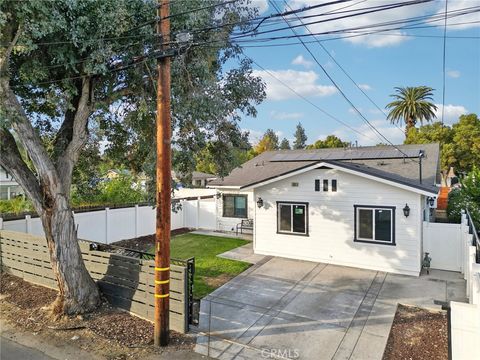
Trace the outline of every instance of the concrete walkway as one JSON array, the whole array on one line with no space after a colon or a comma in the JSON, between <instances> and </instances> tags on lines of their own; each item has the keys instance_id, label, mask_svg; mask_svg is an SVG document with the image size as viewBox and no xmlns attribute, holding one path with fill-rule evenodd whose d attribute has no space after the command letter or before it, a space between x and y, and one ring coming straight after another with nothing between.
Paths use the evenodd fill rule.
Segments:
<instances>
[{"instance_id":1,"label":"concrete walkway","mask_svg":"<svg viewBox=\"0 0 480 360\"><path fill-rule=\"evenodd\" d=\"M429 276L413 277L353 268L279 258L266 258L249 269L202 300L199 333L195 350L199 353L224 360L235 359L287 358L306 359L381 359L383 354L398 303L439 309L432 300L465 300L465 282L458 273L434 271Z\"/></svg>"},{"instance_id":2,"label":"concrete walkway","mask_svg":"<svg viewBox=\"0 0 480 360\"><path fill-rule=\"evenodd\" d=\"M253 247L253 242L245 245L231 250L218 255L216 256L228 259L241 261L250 263L255 264L263 260L266 256L254 254Z\"/></svg>"}]
</instances>

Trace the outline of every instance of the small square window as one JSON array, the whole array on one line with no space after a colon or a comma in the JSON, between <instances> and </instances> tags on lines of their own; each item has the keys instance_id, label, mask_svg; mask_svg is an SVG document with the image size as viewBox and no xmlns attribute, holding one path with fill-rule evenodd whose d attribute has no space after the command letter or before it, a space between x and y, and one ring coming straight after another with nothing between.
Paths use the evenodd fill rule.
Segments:
<instances>
[{"instance_id":1,"label":"small square window","mask_svg":"<svg viewBox=\"0 0 480 360\"><path fill-rule=\"evenodd\" d=\"M316 192L320 191L320 181L321 180L317 179L315 181L315 190Z\"/></svg>"},{"instance_id":2,"label":"small square window","mask_svg":"<svg viewBox=\"0 0 480 360\"><path fill-rule=\"evenodd\" d=\"M323 180L323 191L326 192L328 191L328 180Z\"/></svg>"},{"instance_id":3,"label":"small square window","mask_svg":"<svg viewBox=\"0 0 480 360\"><path fill-rule=\"evenodd\" d=\"M338 180L335 179L331 180L331 190L332 192L336 192L337 190L337 181Z\"/></svg>"}]
</instances>

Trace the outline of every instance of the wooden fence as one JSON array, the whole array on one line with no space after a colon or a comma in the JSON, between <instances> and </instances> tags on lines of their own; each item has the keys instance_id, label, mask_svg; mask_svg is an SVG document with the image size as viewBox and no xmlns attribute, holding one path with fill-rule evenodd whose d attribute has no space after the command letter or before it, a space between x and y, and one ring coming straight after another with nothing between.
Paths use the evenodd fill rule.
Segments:
<instances>
[{"instance_id":1,"label":"wooden fence","mask_svg":"<svg viewBox=\"0 0 480 360\"><path fill-rule=\"evenodd\" d=\"M154 321L154 262L101 251L90 250L90 243L80 241L80 246L85 264L91 276L97 283L102 292L112 305L130 312L149 321ZM58 289L52 270L45 238L12 231L0 230L0 257L2 270L22 278L27 281L51 288ZM188 332L188 290L187 267L171 264L170 269L170 329L183 333Z\"/></svg>"}]
</instances>

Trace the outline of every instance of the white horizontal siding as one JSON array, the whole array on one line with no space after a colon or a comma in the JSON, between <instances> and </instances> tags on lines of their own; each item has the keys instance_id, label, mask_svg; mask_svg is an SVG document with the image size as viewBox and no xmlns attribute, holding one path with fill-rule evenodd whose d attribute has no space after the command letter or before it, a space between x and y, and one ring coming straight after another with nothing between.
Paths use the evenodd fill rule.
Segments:
<instances>
[{"instance_id":1,"label":"white horizontal siding","mask_svg":"<svg viewBox=\"0 0 480 360\"><path fill-rule=\"evenodd\" d=\"M388 185L337 170L325 169L318 169L255 189L255 197L261 197L264 201L264 208L256 209L255 224L255 253L266 254L387 271L416 275L420 272L421 216L420 195ZM395 246L354 242L354 205L396 206ZM277 234L277 201L309 202L309 236ZM314 179L324 180L337 179L337 192L331 192L331 184L329 180L329 191L314 192ZM407 202L410 208L410 216L406 219L402 210ZM292 187L291 182L297 182L299 187Z\"/></svg>"},{"instance_id":2,"label":"white horizontal siding","mask_svg":"<svg viewBox=\"0 0 480 360\"><path fill-rule=\"evenodd\" d=\"M217 225L216 227L218 231L235 231L237 225L241 222L242 218L228 217L223 217L223 197L220 197L217 201ZM245 191L243 192L236 189L221 189L221 194L238 194L247 195L247 201L248 207L247 214L247 218L252 219L254 218L255 205L255 201L253 191Z\"/></svg>"}]
</instances>

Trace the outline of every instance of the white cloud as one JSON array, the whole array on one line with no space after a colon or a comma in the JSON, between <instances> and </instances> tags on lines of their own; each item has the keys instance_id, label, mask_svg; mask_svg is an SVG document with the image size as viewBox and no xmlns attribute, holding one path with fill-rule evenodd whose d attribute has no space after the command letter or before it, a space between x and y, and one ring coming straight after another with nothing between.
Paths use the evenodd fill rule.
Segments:
<instances>
[{"instance_id":1,"label":"white cloud","mask_svg":"<svg viewBox=\"0 0 480 360\"><path fill-rule=\"evenodd\" d=\"M359 84L359 88L365 91L368 91L372 89L372 87L370 85L366 84Z\"/></svg>"},{"instance_id":2,"label":"white cloud","mask_svg":"<svg viewBox=\"0 0 480 360\"><path fill-rule=\"evenodd\" d=\"M249 133L249 142L252 144L256 144L263 136L263 132L257 130L249 129L242 129L242 131L248 131Z\"/></svg>"},{"instance_id":3,"label":"white cloud","mask_svg":"<svg viewBox=\"0 0 480 360\"><path fill-rule=\"evenodd\" d=\"M447 71L447 76L451 78L459 78L461 76L461 72L457 70L451 70Z\"/></svg>"},{"instance_id":4,"label":"white cloud","mask_svg":"<svg viewBox=\"0 0 480 360\"><path fill-rule=\"evenodd\" d=\"M283 112L271 111L270 114L270 118L276 120L294 120L301 119L304 115L303 113L295 112L290 112L292 113L287 112Z\"/></svg>"},{"instance_id":5,"label":"white cloud","mask_svg":"<svg viewBox=\"0 0 480 360\"><path fill-rule=\"evenodd\" d=\"M253 0L249 5L249 6L257 8L259 14L261 14L267 11L269 7L268 0Z\"/></svg>"},{"instance_id":6,"label":"white cloud","mask_svg":"<svg viewBox=\"0 0 480 360\"><path fill-rule=\"evenodd\" d=\"M249 133L249 142L253 145L257 144L263 137L265 132L263 131L256 130L252 129L242 129L242 131L248 131ZM283 137L284 137L284 133L281 131L275 131L275 133L279 139L280 142Z\"/></svg>"},{"instance_id":7,"label":"white cloud","mask_svg":"<svg viewBox=\"0 0 480 360\"><path fill-rule=\"evenodd\" d=\"M278 70L270 70L266 71L262 70L254 70L252 75L261 77L265 81L267 97L270 100L283 100L297 97L298 96L283 84L286 84L302 96L326 96L334 94L338 90L333 86L317 84L317 81L319 77L317 73L313 71Z\"/></svg>"},{"instance_id":8,"label":"white cloud","mask_svg":"<svg viewBox=\"0 0 480 360\"><path fill-rule=\"evenodd\" d=\"M447 20L448 31L462 30L470 28L479 27L480 25L480 14L477 10L477 12L472 12L468 14L462 15L458 15L458 13L453 17ZM453 1L448 1L448 12L454 13L459 11L463 9L470 8L474 5L475 1L469 0L457 0ZM444 21L443 17L440 17L440 20L432 23L440 27L444 27ZM444 13L445 4L443 3L438 10L437 14ZM454 25L455 24L460 24L462 25L448 26L449 25Z\"/></svg>"},{"instance_id":9,"label":"white cloud","mask_svg":"<svg viewBox=\"0 0 480 360\"><path fill-rule=\"evenodd\" d=\"M312 67L314 64L313 62L306 59L300 54L292 60L292 64L295 65L299 65L304 67L308 69Z\"/></svg>"},{"instance_id":10,"label":"white cloud","mask_svg":"<svg viewBox=\"0 0 480 360\"><path fill-rule=\"evenodd\" d=\"M465 106L449 104L445 106L444 117L444 123L448 124L452 124L458 121L459 116L468 113L468 110L464 107ZM435 104L437 107L436 116L438 121L442 121L442 104Z\"/></svg>"},{"instance_id":11,"label":"white cloud","mask_svg":"<svg viewBox=\"0 0 480 360\"><path fill-rule=\"evenodd\" d=\"M338 14L333 13L326 16L304 20L304 22L313 22L317 20L323 20L335 18L335 20L308 25L309 29L314 33L356 28L391 21L425 15L441 8L440 4L423 3L414 5L401 7L372 13L338 19L337 18L345 14ZM397 30L392 31L387 34L384 33L361 36L350 37L343 40L354 44L365 45L369 47L383 47L396 45L408 40L409 38L401 35L405 32ZM292 0L289 5L292 9L297 9L309 6L330 2L330 0ZM383 0L370 0L367 5L361 1L349 6L348 10L360 9L371 6L384 5L387 3ZM311 15L318 14L320 10L322 13L333 12L338 8L338 4L333 4L301 13L304 15ZM292 16L291 20L293 23L296 18ZM355 34L346 34L347 36ZM393 34L400 36L391 36Z\"/></svg>"}]
</instances>

